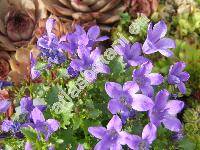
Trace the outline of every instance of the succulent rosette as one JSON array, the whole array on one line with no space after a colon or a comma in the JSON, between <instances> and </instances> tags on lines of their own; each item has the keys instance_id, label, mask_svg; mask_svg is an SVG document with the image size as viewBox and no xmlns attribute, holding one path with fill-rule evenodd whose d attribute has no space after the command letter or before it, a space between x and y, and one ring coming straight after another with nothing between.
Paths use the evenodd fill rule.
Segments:
<instances>
[{"instance_id":1,"label":"succulent rosette","mask_svg":"<svg viewBox=\"0 0 200 150\"><path fill-rule=\"evenodd\" d=\"M151 14L155 11L157 10L159 4L159 0L132 0L131 3L130 9L129 10L130 14L134 16L138 13L142 13L146 15L146 16L150 16L150 14Z\"/></svg>"},{"instance_id":2,"label":"succulent rosette","mask_svg":"<svg viewBox=\"0 0 200 150\"><path fill-rule=\"evenodd\" d=\"M16 51L16 47L20 47L28 44L34 35L33 33L35 29L37 22L38 18L46 17L46 13L44 8L43 5L40 0L1 0L0 4L0 8L1 12L0 15L0 46L3 50L10 51Z\"/></svg>"},{"instance_id":3,"label":"succulent rosette","mask_svg":"<svg viewBox=\"0 0 200 150\"><path fill-rule=\"evenodd\" d=\"M117 0L113 0L109 1L105 0L98 1L98 0L71 0L67 1L53 0L45 0L43 1L48 11L57 16L61 16L69 19L76 20L79 22L86 22L86 23L95 21L99 24L108 24L113 23L119 20L120 18L120 13L121 13L126 10L128 6L130 1Z\"/></svg>"}]
</instances>

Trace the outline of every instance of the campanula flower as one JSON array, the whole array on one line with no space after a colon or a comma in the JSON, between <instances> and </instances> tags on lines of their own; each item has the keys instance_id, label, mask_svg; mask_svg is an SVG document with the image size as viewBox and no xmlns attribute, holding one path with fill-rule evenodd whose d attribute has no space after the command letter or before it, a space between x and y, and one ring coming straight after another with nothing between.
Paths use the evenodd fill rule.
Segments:
<instances>
[{"instance_id":1,"label":"campanula flower","mask_svg":"<svg viewBox=\"0 0 200 150\"><path fill-rule=\"evenodd\" d=\"M137 66L142 64L148 61L148 59L143 56L142 55L142 45L139 43L137 42L132 45L127 43L121 43L121 45L118 45L114 46L115 51L120 55L123 57L124 61L125 62L129 65L127 66Z\"/></svg>"},{"instance_id":2,"label":"campanula flower","mask_svg":"<svg viewBox=\"0 0 200 150\"><path fill-rule=\"evenodd\" d=\"M147 62L143 64L142 64L140 68L139 69L135 69L133 72L132 78L133 76L133 81L138 85L143 94L148 95L146 96L152 97L154 92L154 90L152 86L153 85L158 85L162 83L163 81L163 76L161 74L157 73L151 73L153 66L151 62Z\"/></svg>"},{"instance_id":3,"label":"campanula flower","mask_svg":"<svg viewBox=\"0 0 200 150\"><path fill-rule=\"evenodd\" d=\"M144 95L135 93L139 91L139 88L137 84L132 81L127 81L129 82L124 83L123 88L120 84L113 82L106 82L105 87L105 89L107 93L111 99L108 104L108 108L112 114L116 114L121 112L122 114L128 112L129 112L133 109L139 111L146 111L152 108L154 104L154 102L148 97Z\"/></svg>"},{"instance_id":4,"label":"campanula flower","mask_svg":"<svg viewBox=\"0 0 200 150\"><path fill-rule=\"evenodd\" d=\"M155 125L151 123L147 124L144 128L142 132L142 137L135 135L131 135L127 137L127 140L130 142L127 142L129 147L132 149L137 150L147 150L151 147L150 146L152 143L156 138L157 129Z\"/></svg>"},{"instance_id":5,"label":"campanula flower","mask_svg":"<svg viewBox=\"0 0 200 150\"><path fill-rule=\"evenodd\" d=\"M32 127L39 133L37 134L42 133L43 133L45 137L45 140L48 141L48 140L51 135L52 134L56 131L57 131L60 125L60 124L57 120L53 119L51 119L45 120L45 119L41 111L36 107L32 110L31 115L34 125L33 123Z\"/></svg>"},{"instance_id":6,"label":"campanula flower","mask_svg":"<svg viewBox=\"0 0 200 150\"><path fill-rule=\"evenodd\" d=\"M1 127L2 127L2 131L7 132L12 131L14 133L19 132L21 125L21 124L17 122L13 122L12 120L4 120Z\"/></svg>"},{"instance_id":7,"label":"campanula flower","mask_svg":"<svg viewBox=\"0 0 200 150\"><path fill-rule=\"evenodd\" d=\"M120 119L117 115L114 115L107 125L107 128L101 126L93 127L89 127L88 129L89 133L100 140L96 145L94 148L94 150L108 150L112 149L121 150L122 148L121 144L122 145L124 145L129 144L127 143L131 141L126 137L130 134L120 130L122 130L122 123Z\"/></svg>"},{"instance_id":8,"label":"campanula flower","mask_svg":"<svg viewBox=\"0 0 200 150\"><path fill-rule=\"evenodd\" d=\"M31 79L33 80L37 78L41 75L40 71L36 70L36 61L33 56L33 54L34 53L30 52L30 57L31 69L30 74L31 72Z\"/></svg>"},{"instance_id":9,"label":"campanula flower","mask_svg":"<svg viewBox=\"0 0 200 150\"><path fill-rule=\"evenodd\" d=\"M168 101L169 96L169 92L166 90L160 90L155 97L155 104L154 106L149 112L150 121L155 125L158 127L162 122L166 128L172 131L178 132L181 130L182 126L182 125L179 119L176 118L177 113L178 113L182 110L184 106L184 102L183 102L179 100L170 100Z\"/></svg>"},{"instance_id":10,"label":"campanula flower","mask_svg":"<svg viewBox=\"0 0 200 150\"><path fill-rule=\"evenodd\" d=\"M30 120L31 116L31 113L34 108L38 108L39 110L43 112L46 108L46 106L44 105L35 105L37 106L33 105L33 100L29 97L23 97L20 102L20 106L21 112L22 114L26 114L27 116L27 120Z\"/></svg>"},{"instance_id":11,"label":"campanula flower","mask_svg":"<svg viewBox=\"0 0 200 150\"><path fill-rule=\"evenodd\" d=\"M160 52L163 55L167 57L169 57L173 56L173 52L168 49L173 48L175 48L175 41L169 38L165 38L165 36L167 32L167 27L164 21L161 20L153 26L153 24L151 23L149 24L147 33L147 37L144 43L142 48L144 53L147 54L151 54L156 52Z\"/></svg>"},{"instance_id":12,"label":"campanula flower","mask_svg":"<svg viewBox=\"0 0 200 150\"><path fill-rule=\"evenodd\" d=\"M96 80L98 72L99 73L103 73L107 74L110 73L110 68L102 62L100 60L101 52L99 48L96 48L96 49L90 52L89 50L78 50L78 55L80 59L73 59L70 64L70 65L73 69L77 71L84 72L84 76L87 81L90 82L94 82Z\"/></svg>"},{"instance_id":13,"label":"campanula flower","mask_svg":"<svg viewBox=\"0 0 200 150\"><path fill-rule=\"evenodd\" d=\"M0 80L0 89L3 89L5 87L14 85L10 82Z\"/></svg>"},{"instance_id":14,"label":"campanula flower","mask_svg":"<svg viewBox=\"0 0 200 150\"><path fill-rule=\"evenodd\" d=\"M78 76L79 75L79 71L75 70L70 66L67 68L67 74L72 78L74 78Z\"/></svg>"},{"instance_id":15,"label":"campanula flower","mask_svg":"<svg viewBox=\"0 0 200 150\"><path fill-rule=\"evenodd\" d=\"M171 84L177 85L178 88L181 93L184 94L186 93L186 88L184 82L188 81L188 80L190 76L188 72L184 72L183 70L185 69L186 65L184 62L178 62L176 63L170 67L169 72L168 79L168 83Z\"/></svg>"},{"instance_id":16,"label":"campanula flower","mask_svg":"<svg viewBox=\"0 0 200 150\"><path fill-rule=\"evenodd\" d=\"M128 111L121 111L121 118L123 125L126 124L127 119L135 117L137 113L136 110L132 109Z\"/></svg>"},{"instance_id":17,"label":"campanula flower","mask_svg":"<svg viewBox=\"0 0 200 150\"><path fill-rule=\"evenodd\" d=\"M70 33L65 36L64 36L62 41L67 41L62 46L62 48L68 51L71 55L75 55L78 49L82 48L83 49L92 49L96 42L104 41L108 39L108 37L107 36L103 36L99 37L100 35L100 28L97 26L96 25L89 28L87 34L86 32L80 25L76 25L76 31L72 33Z\"/></svg>"},{"instance_id":18,"label":"campanula flower","mask_svg":"<svg viewBox=\"0 0 200 150\"><path fill-rule=\"evenodd\" d=\"M20 139L24 137L24 136L20 131L20 130L22 126L22 124L18 122L10 120L6 120L8 119L4 120L1 126L1 130L5 132L8 132L13 133L11 134L17 138L21 138Z\"/></svg>"},{"instance_id":19,"label":"campanula flower","mask_svg":"<svg viewBox=\"0 0 200 150\"><path fill-rule=\"evenodd\" d=\"M51 64L51 63L56 64L60 64L65 62L66 61L66 57L62 49L61 48L62 44L59 40L54 33L52 33L53 28L55 24L55 20L51 18L49 18L46 23L46 27L47 35L45 35L39 38L37 42L37 47L38 45L39 50L41 50L41 57L47 59L48 63Z\"/></svg>"}]
</instances>

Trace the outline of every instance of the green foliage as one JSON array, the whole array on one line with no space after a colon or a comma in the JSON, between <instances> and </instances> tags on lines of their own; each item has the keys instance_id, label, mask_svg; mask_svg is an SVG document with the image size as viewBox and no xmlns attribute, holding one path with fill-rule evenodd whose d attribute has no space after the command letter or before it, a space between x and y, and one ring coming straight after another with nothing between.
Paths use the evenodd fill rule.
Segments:
<instances>
[{"instance_id":1,"label":"green foliage","mask_svg":"<svg viewBox=\"0 0 200 150\"><path fill-rule=\"evenodd\" d=\"M25 141L23 140L18 139L14 138L7 138L3 140L4 149L7 150L20 150L24 149Z\"/></svg>"},{"instance_id":2,"label":"green foliage","mask_svg":"<svg viewBox=\"0 0 200 150\"><path fill-rule=\"evenodd\" d=\"M54 144L56 149L62 150L66 149L75 150L79 143L84 145L85 149L92 149L97 142L88 132L88 127L93 126L106 126L112 115L107 109L109 98L105 91L104 86L106 82L111 81L121 83L132 80L132 71L138 67L128 69L127 64L125 64L122 57L117 56L109 64L111 71L111 75L98 75L98 80L92 84L87 84L81 91L76 93L78 97L72 98L69 92L77 83L77 79L71 79L66 74L66 67L69 62L60 66L53 66L51 70L46 70L42 73L43 83L23 83L21 88L14 89L15 101L16 106L19 106L19 100L25 95L29 95L35 100L37 99L41 102L45 102L47 105L47 110L44 112L45 118L53 118L59 121L61 126L59 130L52 135L49 141L45 141L43 135L40 135L42 140L38 140L38 135L34 129L30 127L21 129L26 139L20 140L14 138L6 138L4 141L4 145L10 146L17 150L23 148L26 141L31 141L36 149L47 149L50 145ZM187 65L186 69L190 74L189 86L190 90L189 91L200 91L200 47L198 42L199 38L200 18L200 13L199 8L187 14L173 16L173 22L168 22L170 29L167 34L176 38L177 48L173 50L175 57L169 59L161 57L161 56L158 52L153 56L146 56L155 62L153 72L160 72L164 76L168 75L168 71L171 64L176 61L185 61ZM197 106L193 105L191 106L195 108L187 108L183 115L185 137L179 141L172 140L172 133L162 126L158 128L157 138L153 143L151 147L152 150L163 150L167 149L172 150L178 149L183 150L191 150L200 149L200 129L199 122L200 106L198 103ZM136 19L132 19L128 13L122 13L120 21L116 28L113 28L112 33L112 40L114 41L120 37L124 37L131 42L142 41L146 38L147 23L141 24L141 16ZM147 113L137 113L134 117L129 119L123 129L127 132L141 136L141 132L144 127L149 121ZM132 24L140 29L140 32L136 34L129 33L129 26ZM16 107L16 115L13 119L23 123L24 116L19 114ZM41 70L47 64L40 59L35 69ZM181 97L185 100L186 106L194 99L189 99L191 93L189 92L186 97ZM169 91L175 92L174 87L170 86L166 87ZM165 82L154 91L156 92L165 86ZM3 117L2 115L0 121Z\"/></svg>"},{"instance_id":3,"label":"green foliage","mask_svg":"<svg viewBox=\"0 0 200 150\"><path fill-rule=\"evenodd\" d=\"M21 131L24 135L28 141L32 141L36 142L37 140L37 133L32 127L28 127L26 128L22 128Z\"/></svg>"},{"instance_id":4,"label":"green foliage","mask_svg":"<svg viewBox=\"0 0 200 150\"><path fill-rule=\"evenodd\" d=\"M191 142L195 144L195 148L198 149L200 149L200 120L199 116L200 112L200 103L196 103L196 104L195 108L190 108L186 109L183 116L184 120L185 124L184 122L184 127L185 133L187 137Z\"/></svg>"},{"instance_id":5,"label":"green foliage","mask_svg":"<svg viewBox=\"0 0 200 150\"><path fill-rule=\"evenodd\" d=\"M125 13L121 15L121 18L119 23L117 27L112 29L112 40L115 41L118 39L123 37L127 39L128 41L133 42L139 41L144 39L146 36L146 31L148 23L147 18L146 18L143 16L138 16L135 20L131 19L130 15L127 13ZM130 31L130 30L132 30L131 34ZM132 33L133 31L134 33L134 34Z\"/></svg>"}]
</instances>

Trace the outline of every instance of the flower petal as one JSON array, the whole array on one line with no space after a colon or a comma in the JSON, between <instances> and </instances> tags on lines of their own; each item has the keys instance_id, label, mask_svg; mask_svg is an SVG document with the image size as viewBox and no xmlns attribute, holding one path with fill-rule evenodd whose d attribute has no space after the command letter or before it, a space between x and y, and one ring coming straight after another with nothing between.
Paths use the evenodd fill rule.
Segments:
<instances>
[{"instance_id":1,"label":"flower petal","mask_svg":"<svg viewBox=\"0 0 200 150\"><path fill-rule=\"evenodd\" d=\"M175 64L170 67L169 73L172 74L176 75L182 72L186 66L187 65L183 62L176 62Z\"/></svg>"},{"instance_id":2,"label":"flower petal","mask_svg":"<svg viewBox=\"0 0 200 150\"><path fill-rule=\"evenodd\" d=\"M111 143L112 144L109 139L103 139L97 143L94 148L94 150L109 150L110 148Z\"/></svg>"},{"instance_id":3,"label":"flower petal","mask_svg":"<svg viewBox=\"0 0 200 150\"><path fill-rule=\"evenodd\" d=\"M167 112L172 115L176 115L178 113L182 110L184 106L184 102L177 100L170 100L169 102L168 100L166 107L164 108L168 109Z\"/></svg>"},{"instance_id":4,"label":"flower petal","mask_svg":"<svg viewBox=\"0 0 200 150\"><path fill-rule=\"evenodd\" d=\"M97 38L100 34L100 28L96 25L91 27L90 27L87 33L87 34L89 38L89 39L96 40Z\"/></svg>"},{"instance_id":5,"label":"flower petal","mask_svg":"<svg viewBox=\"0 0 200 150\"><path fill-rule=\"evenodd\" d=\"M167 57L172 57L174 55L172 51L165 49L160 49L159 52L163 55Z\"/></svg>"},{"instance_id":6,"label":"flower petal","mask_svg":"<svg viewBox=\"0 0 200 150\"><path fill-rule=\"evenodd\" d=\"M32 143L30 142L26 142L25 145L25 150L33 150L32 145Z\"/></svg>"},{"instance_id":7,"label":"flower petal","mask_svg":"<svg viewBox=\"0 0 200 150\"><path fill-rule=\"evenodd\" d=\"M127 144L129 148L134 149L139 146L139 144L142 140L142 138L136 135L132 135L126 132L123 131L119 133L120 137L120 140L119 140L122 145L123 145Z\"/></svg>"},{"instance_id":8,"label":"flower petal","mask_svg":"<svg viewBox=\"0 0 200 150\"><path fill-rule=\"evenodd\" d=\"M97 75L96 72L95 72L91 70L85 70L84 72L84 76L87 81L91 83L95 81L97 79Z\"/></svg>"},{"instance_id":9,"label":"flower petal","mask_svg":"<svg viewBox=\"0 0 200 150\"><path fill-rule=\"evenodd\" d=\"M150 112L148 113L151 124L152 122L155 126L159 127L157 126L160 126L162 120L163 120L165 113L166 112L161 112L157 111L159 112L154 111L155 108L152 109L148 111Z\"/></svg>"},{"instance_id":10,"label":"flower petal","mask_svg":"<svg viewBox=\"0 0 200 150\"><path fill-rule=\"evenodd\" d=\"M91 59L95 61L98 60L101 55L101 52L99 48L97 48L91 52L90 57Z\"/></svg>"},{"instance_id":11,"label":"flower petal","mask_svg":"<svg viewBox=\"0 0 200 150\"><path fill-rule=\"evenodd\" d=\"M111 99L108 104L108 108L109 110L112 114L116 114L122 110L123 106L117 99Z\"/></svg>"},{"instance_id":12,"label":"flower petal","mask_svg":"<svg viewBox=\"0 0 200 150\"><path fill-rule=\"evenodd\" d=\"M143 140L147 140L150 145L156 138L157 129L155 125L151 123L150 123L146 125L143 130L142 134L142 138Z\"/></svg>"},{"instance_id":13,"label":"flower petal","mask_svg":"<svg viewBox=\"0 0 200 150\"><path fill-rule=\"evenodd\" d=\"M75 28L76 29L75 33L79 35L86 34L85 30L79 25L76 25Z\"/></svg>"},{"instance_id":14,"label":"flower petal","mask_svg":"<svg viewBox=\"0 0 200 150\"><path fill-rule=\"evenodd\" d=\"M179 132L182 128L182 124L181 124L180 120L173 116L168 116L162 121L165 127L166 128L170 130L175 132Z\"/></svg>"},{"instance_id":15,"label":"flower petal","mask_svg":"<svg viewBox=\"0 0 200 150\"><path fill-rule=\"evenodd\" d=\"M176 84L180 83L180 79L176 76L169 74L168 78L167 79L169 84Z\"/></svg>"},{"instance_id":16,"label":"flower petal","mask_svg":"<svg viewBox=\"0 0 200 150\"><path fill-rule=\"evenodd\" d=\"M132 108L138 111L146 111L151 109L154 105L154 103L151 98L148 97L144 95L140 94L133 94L131 95L133 99Z\"/></svg>"},{"instance_id":17,"label":"flower petal","mask_svg":"<svg viewBox=\"0 0 200 150\"><path fill-rule=\"evenodd\" d=\"M169 92L168 91L164 89L164 90L159 91L156 96L155 99L155 106L154 107L158 110L163 110L165 107L167 103L167 101L169 97Z\"/></svg>"},{"instance_id":18,"label":"flower petal","mask_svg":"<svg viewBox=\"0 0 200 150\"><path fill-rule=\"evenodd\" d=\"M97 37L96 41L104 41L110 38L107 36L103 36L98 38Z\"/></svg>"},{"instance_id":19,"label":"flower petal","mask_svg":"<svg viewBox=\"0 0 200 150\"><path fill-rule=\"evenodd\" d=\"M60 124L57 120L53 119L49 119L46 121L48 125L50 128L50 130L54 132L57 131L60 125Z\"/></svg>"},{"instance_id":20,"label":"flower petal","mask_svg":"<svg viewBox=\"0 0 200 150\"><path fill-rule=\"evenodd\" d=\"M147 62L148 61L150 60L142 56L136 56L138 57L134 58L128 60L128 64L130 64L132 66L137 66Z\"/></svg>"},{"instance_id":21,"label":"flower petal","mask_svg":"<svg viewBox=\"0 0 200 150\"><path fill-rule=\"evenodd\" d=\"M122 128L122 123L121 119L117 116L119 115L114 115L107 125L107 129L109 130L114 129L118 132L120 132Z\"/></svg>"},{"instance_id":22,"label":"flower petal","mask_svg":"<svg viewBox=\"0 0 200 150\"><path fill-rule=\"evenodd\" d=\"M150 86L146 85L148 86L144 86L140 87L140 88L142 92L142 94L143 94L149 97L153 97L154 93L154 91L153 87L149 85Z\"/></svg>"},{"instance_id":23,"label":"flower petal","mask_svg":"<svg viewBox=\"0 0 200 150\"><path fill-rule=\"evenodd\" d=\"M110 67L109 69L108 65L105 64L100 61L99 61L94 64L92 69L96 72L99 73L109 74L110 72Z\"/></svg>"},{"instance_id":24,"label":"flower petal","mask_svg":"<svg viewBox=\"0 0 200 150\"><path fill-rule=\"evenodd\" d=\"M133 54L135 57L136 57L142 54L142 44L138 42L136 42L131 46L130 50Z\"/></svg>"},{"instance_id":25,"label":"flower petal","mask_svg":"<svg viewBox=\"0 0 200 150\"><path fill-rule=\"evenodd\" d=\"M151 73L152 69L153 69L153 65L151 61L147 61L149 62L145 62L144 65L143 63L141 67L144 67L145 69L145 74L147 74Z\"/></svg>"},{"instance_id":26,"label":"flower petal","mask_svg":"<svg viewBox=\"0 0 200 150\"><path fill-rule=\"evenodd\" d=\"M119 98L123 92L122 87L119 83L111 82L106 82L105 85L105 90L110 97L113 98Z\"/></svg>"},{"instance_id":27,"label":"flower petal","mask_svg":"<svg viewBox=\"0 0 200 150\"><path fill-rule=\"evenodd\" d=\"M128 91L130 93L134 94L139 91L139 87L137 83L133 81L128 81L124 83L123 87L123 91Z\"/></svg>"},{"instance_id":28,"label":"flower petal","mask_svg":"<svg viewBox=\"0 0 200 150\"><path fill-rule=\"evenodd\" d=\"M79 144L77 148L77 150L84 150L84 148L82 144Z\"/></svg>"},{"instance_id":29,"label":"flower petal","mask_svg":"<svg viewBox=\"0 0 200 150\"><path fill-rule=\"evenodd\" d=\"M83 67L83 62L79 59L75 59L71 61L70 66L75 70L80 71L84 70L83 69L82 65Z\"/></svg>"},{"instance_id":30,"label":"flower petal","mask_svg":"<svg viewBox=\"0 0 200 150\"><path fill-rule=\"evenodd\" d=\"M7 100L0 100L0 113L5 113L7 111L11 104L11 102Z\"/></svg>"},{"instance_id":31,"label":"flower petal","mask_svg":"<svg viewBox=\"0 0 200 150\"><path fill-rule=\"evenodd\" d=\"M169 38L163 38L159 40L155 45L157 48L158 49L164 49L175 48L176 46L175 41Z\"/></svg>"},{"instance_id":32,"label":"flower petal","mask_svg":"<svg viewBox=\"0 0 200 150\"><path fill-rule=\"evenodd\" d=\"M177 84L179 91L183 94L187 93L186 92L186 88L184 83L183 82L179 82L181 83Z\"/></svg>"},{"instance_id":33,"label":"flower petal","mask_svg":"<svg viewBox=\"0 0 200 150\"><path fill-rule=\"evenodd\" d=\"M107 130L105 129L107 128L103 127L99 126L100 127L90 127L88 128L88 132L94 136L95 137L99 139L102 139L104 135L105 135Z\"/></svg>"},{"instance_id":34,"label":"flower petal","mask_svg":"<svg viewBox=\"0 0 200 150\"><path fill-rule=\"evenodd\" d=\"M114 50L115 50L117 54L122 55L126 54L125 53L125 47L124 47L121 45L116 45L114 46Z\"/></svg>"},{"instance_id":35,"label":"flower petal","mask_svg":"<svg viewBox=\"0 0 200 150\"><path fill-rule=\"evenodd\" d=\"M32 117L34 123L37 124L37 122L45 122L45 119L41 111L36 107L35 107L31 113L31 117Z\"/></svg>"},{"instance_id":36,"label":"flower petal","mask_svg":"<svg viewBox=\"0 0 200 150\"><path fill-rule=\"evenodd\" d=\"M1 126L1 130L5 132L9 132L9 131L11 128L13 124L13 121L9 120L4 120Z\"/></svg>"},{"instance_id":37,"label":"flower petal","mask_svg":"<svg viewBox=\"0 0 200 150\"><path fill-rule=\"evenodd\" d=\"M154 53L158 51L157 48L156 48L154 43L153 43L148 39L146 39L142 47L142 50L144 54L150 54Z\"/></svg>"},{"instance_id":38,"label":"flower petal","mask_svg":"<svg viewBox=\"0 0 200 150\"><path fill-rule=\"evenodd\" d=\"M110 150L122 150L122 146L118 143L114 143L116 144L112 144L110 147Z\"/></svg>"},{"instance_id":39,"label":"flower petal","mask_svg":"<svg viewBox=\"0 0 200 150\"><path fill-rule=\"evenodd\" d=\"M149 39L154 42L155 42L159 39L164 37L166 35L167 31L167 26L163 20L160 21L154 25L152 30L148 30L148 39ZM150 24L149 27L149 29L153 26Z\"/></svg>"},{"instance_id":40,"label":"flower petal","mask_svg":"<svg viewBox=\"0 0 200 150\"><path fill-rule=\"evenodd\" d=\"M148 76L148 77L151 81L151 85L160 85L162 83L164 79L162 75L157 73L150 73Z\"/></svg>"},{"instance_id":41,"label":"flower petal","mask_svg":"<svg viewBox=\"0 0 200 150\"><path fill-rule=\"evenodd\" d=\"M148 62L143 63L140 68L136 70L137 69L133 70L133 77L140 77L144 75L149 75L147 74L151 73L153 66L153 65L150 61L146 61Z\"/></svg>"},{"instance_id":42,"label":"flower petal","mask_svg":"<svg viewBox=\"0 0 200 150\"><path fill-rule=\"evenodd\" d=\"M187 81L189 81L187 80L191 77L190 76L188 72L182 72L178 75L177 75L180 79L180 80L184 82Z\"/></svg>"},{"instance_id":43,"label":"flower petal","mask_svg":"<svg viewBox=\"0 0 200 150\"><path fill-rule=\"evenodd\" d=\"M33 104L33 99L32 101L30 97L23 97L20 102L20 106L22 114L23 113L27 113L32 111L34 107Z\"/></svg>"}]
</instances>

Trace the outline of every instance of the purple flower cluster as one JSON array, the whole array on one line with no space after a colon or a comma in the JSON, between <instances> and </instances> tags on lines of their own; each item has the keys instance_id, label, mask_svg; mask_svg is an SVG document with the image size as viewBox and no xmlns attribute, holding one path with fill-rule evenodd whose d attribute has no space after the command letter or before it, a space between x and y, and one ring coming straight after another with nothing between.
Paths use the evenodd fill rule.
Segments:
<instances>
[{"instance_id":1,"label":"purple flower cluster","mask_svg":"<svg viewBox=\"0 0 200 150\"><path fill-rule=\"evenodd\" d=\"M187 65L183 62L178 62L176 63L170 67L168 78L168 82L169 84L173 84L177 86L181 93L184 94L186 93L186 88L184 82L188 81L189 77L190 77L189 73L183 71L186 66Z\"/></svg>"},{"instance_id":2,"label":"purple flower cluster","mask_svg":"<svg viewBox=\"0 0 200 150\"><path fill-rule=\"evenodd\" d=\"M40 140L40 135L41 133L44 134L46 140L48 140L51 134L57 130L58 130L59 126L59 122L58 121L54 119L50 119L46 120L45 119L42 113L46 108L46 106L42 105L33 105L33 100L29 97L25 97L21 99L20 104L21 114L24 114L26 117L25 121L21 123L22 122L17 122L10 120L4 120L1 127L2 131L7 132L11 132L16 134L16 133L20 132L20 129L26 127L31 127L35 129L37 131L38 135L38 140Z\"/></svg>"},{"instance_id":3,"label":"purple flower cluster","mask_svg":"<svg viewBox=\"0 0 200 150\"><path fill-rule=\"evenodd\" d=\"M77 25L74 32L64 35L59 39L56 36L52 31L56 20L49 18L46 23L46 28L47 34L38 39L37 44L38 47L41 51L41 57L47 60L49 64L61 64L66 62L67 56L69 60L71 60L70 64L67 68L67 74L72 78L78 76L80 72L83 72L85 79L89 82L95 82L98 73L103 73L108 74L110 71L109 67L100 61L101 55L101 50L97 46L97 42L106 41L109 38L106 36L100 36L100 28L97 26L93 26L89 28L87 33L81 26ZM32 79L36 78L40 75L39 71L35 70L36 61L31 57L31 73Z\"/></svg>"},{"instance_id":4,"label":"purple flower cluster","mask_svg":"<svg viewBox=\"0 0 200 150\"><path fill-rule=\"evenodd\" d=\"M76 31L72 33L70 33L62 37L62 45L61 47L69 52L69 54L73 57L77 56L77 51L80 50L84 51L85 49L92 50L97 42L103 41L108 39L108 37L106 36L99 37L100 35L100 28L97 26L93 26L89 28L87 34L86 32L81 26L77 25L76 26Z\"/></svg>"},{"instance_id":5,"label":"purple flower cluster","mask_svg":"<svg viewBox=\"0 0 200 150\"><path fill-rule=\"evenodd\" d=\"M142 44L141 44L137 42L132 45L127 43L125 43L121 40L119 40L120 44L121 45L118 45L114 46L116 52L123 57L124 61L125 62L126 62L128 66L137 66L142 64L148 61L148 59L143 56L142 55Z\"/></svg>"},{"instance_id":6,"label":"purple flower cluster","mask_svg":"<svg viewBox=\"0 0 200 150\"><path fill-rule=\"evenodd\" d=\"M87 33L85 31L81 26L76 26L76 31L73 33L67 35L66 38L69 42L65 47L71 55L72 56L72 60L70 64L70 66L74 71L83 72L85 79L89 82L93 82L96 80L98 72L99 73L103 73L108 74L110 71L109 67L102 62L100 61L101 55L101 51L98 47L94 47L97 45L94 43L102 41L109 39L107 38L109 37L105 36L99 37L100 33L100 30L98 26L93 26L89 29Z\"/></svg>"},{"instance_id":7,"label":"purple flower cluster","mask_svg":"<svg viewBox=\"0 0 200 150\"><path fill-rule=\"evenodd\" d=\"M101 126L93 127L89 127L88 130L92 135L100 140L95 146L94 150L106 150L113 149L118 150L122 149L122 145L127 145L131 149L149 149L152 142L156 139L157 129L162 123L166 129L178 133L182 131L182 125L180 121L176 116L184 107L184 102L176 99L169 100L170 93L165 89L160 90L155 94L154 86L158 86L164 82L164 77L158 73L152 73L153 65L150 60L142 56L142 52L145 54L151 54L159 51L162 55L170 57L174 54L168 48L175 48L175 42L171 39L165 37L167 30L166 24L162 21L161 21L154 25L150 24L147 32L147 37L143 45L137 42L132 45L130 44L121 43L115 47L116 52L123 57L128 66L139 66L139 68L133 70L133 80L125 82L123 85L113 82L105 82L105 90L111 99L108 104L108 109L113 115L106 128ZM142 132L142 136L134 135L122 131L122 125L126 123L126 119L130 118L133 110L135 114L138 111L147 111L150 121L144 128ZM182 71L185 67L185 63L181 62L178 62L171 66L167 80L169 84L177 85L181 93L185 93L186 89L184 84L189 78L189 74ZM117 116L121 115L122 120Z\"/></svg>"},{"instance_id":8,"label":"purple flower cluster","mask_svg":"<svg viewBox=\"0 0 200 150\"><path fill-rule=\"evenodd\" d=\"M60 48L62 44L60 40L57 37L52 31L55 24L55 20L50 18L50 19L47 20L46 24L46 28L47 34L43 36L38 39L37 44L38 47L41 51L41 57L47 59L48 63L51 64L60 64L65 62L66 60L66 56L62 49Z\"/></svg>"}]
</instances>

